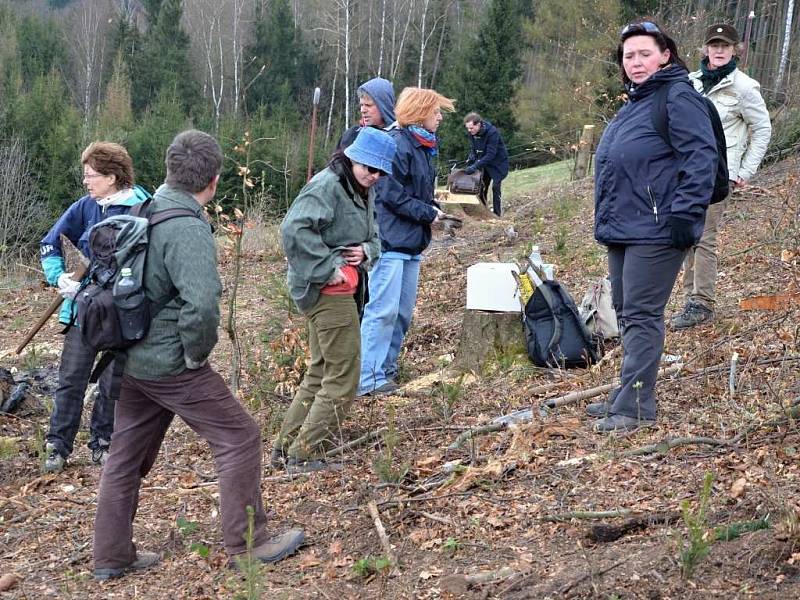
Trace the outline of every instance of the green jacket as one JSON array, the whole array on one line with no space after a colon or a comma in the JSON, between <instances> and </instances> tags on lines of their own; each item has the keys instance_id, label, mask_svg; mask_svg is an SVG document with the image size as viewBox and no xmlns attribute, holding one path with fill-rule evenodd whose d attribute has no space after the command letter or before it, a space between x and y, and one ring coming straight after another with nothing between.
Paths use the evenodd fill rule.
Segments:
<instances>
[{"instance_id":1,"label":"green jacket","mask_svg":"<svg viewBox=\"0 0 800 600\"><path fill-rule=\"evenodd\" d=\"M346 264L340 253L348 246L362 244L366 255L365 268L369 270L380 255L380 242L374 215L374 193L371 188L366 199L357 194L343 177L329 167L314 176L300 192L290 208L280 227L283 247L288 260L288 285L291 296L301 312L307 312L316 304L322 287L331 279L336 268Z\"/></svg>"},{"instance_id":2,"label":"green jacket","mask_svg":"<svg viewBox=\"0 0 800 600\"><path fill-rule=\"evenodd\" d=\"M216 247L211 228L204 218L202 208L191 194L164 184L156 192L153 203L153 213L172 208L187 208L196 212L198 217L174 217L151 228L144 274L144 285L148 298L155 303L162 302L171 295L178 294L153 318L147 338L128 349L125 373L139 379L154 380L179 374L187 369L196 369L203 365L217 342L217 331L220 318L219 307L221 285L217 269Z\"/></svg>"}]
</instances>

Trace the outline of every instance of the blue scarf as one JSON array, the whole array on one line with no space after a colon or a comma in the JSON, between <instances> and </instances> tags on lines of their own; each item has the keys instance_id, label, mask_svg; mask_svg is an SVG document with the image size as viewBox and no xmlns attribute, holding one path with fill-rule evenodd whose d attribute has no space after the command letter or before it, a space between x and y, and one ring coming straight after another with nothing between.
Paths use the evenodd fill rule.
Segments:
<instances>
[{"instance_id":1,"label":"blue scarf","mask_svg":"<svg viewBox=\"0 0 800 600\"><path fill-rule=\"evenodd\" d=\"M438 140L435 134L418 125L409 125L407 128L415 138L426 150L431 156L438 156Z\"/></svg>"}]
</instances>

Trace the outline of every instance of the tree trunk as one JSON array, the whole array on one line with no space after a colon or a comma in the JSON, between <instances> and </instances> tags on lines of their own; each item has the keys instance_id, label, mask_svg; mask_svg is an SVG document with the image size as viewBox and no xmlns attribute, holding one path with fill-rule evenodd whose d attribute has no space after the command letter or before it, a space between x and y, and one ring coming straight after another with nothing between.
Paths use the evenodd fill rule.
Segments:
<instances>
[{"instance_id":1,"label":"tree trunk","mask_svg":"<svg viewBox=\"0 0 800 600\"><path fill-rule=\"evenodd\" d=\"M481 372L487 361L494 359L499 355L522 354L526 352L526 345L520 313L504 312L494 312L474 310L464 310L463 329L456 355L455 364L456 368L466 371L472 371Z\"/></svg>"}]
</instances>

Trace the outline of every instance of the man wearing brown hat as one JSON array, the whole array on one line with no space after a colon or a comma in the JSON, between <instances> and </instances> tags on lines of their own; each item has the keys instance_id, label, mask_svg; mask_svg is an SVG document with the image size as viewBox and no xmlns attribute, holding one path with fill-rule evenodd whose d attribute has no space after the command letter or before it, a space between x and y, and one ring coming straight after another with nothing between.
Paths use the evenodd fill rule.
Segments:
<instances>
[{"instance_id":1,"label":"man wearing brown hat","mask_svg":"<svg viewBox=\"0 0 800 600\"><path fill-rule=\"evenodd\" d=\"M706 33L700 70L690 73L689 77L697 90L713 102L719 114L725 133L727 145L727 163L732 189L745 186L755 173L766 152L771 134L770 117L760 91L760 84L738 69L739 35L733 26L726 24L713 24ZM703 235L697 246L688 251L684 264L684 286L686 301L683 311L670 319L673 329L688 328L714 320L715 288L717 273L717 236L721 220L728 200L708 206Z\"/></svg>"}]
</instances>

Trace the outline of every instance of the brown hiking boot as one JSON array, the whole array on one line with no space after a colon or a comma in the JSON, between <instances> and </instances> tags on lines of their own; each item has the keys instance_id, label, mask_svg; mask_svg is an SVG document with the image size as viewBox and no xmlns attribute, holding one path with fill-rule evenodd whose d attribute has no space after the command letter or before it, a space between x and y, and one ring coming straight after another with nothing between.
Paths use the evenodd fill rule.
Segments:
<instances>
[{"instance_id":1,"label":"brown hiking boot","mask_svg":"<svg viewBox=\"0 0 800 600\"><path fill-rule=\"evenodd\" d=\"M124 567L102 568L95 568L94 573L95 580L102 581L121 577L133 570L141 570L146 569L156 564L160 561L160 556L154 552L137 552L137 558L131 563Z\"/></svg>"},{"instance_id":2,"label":"brown hiking boot","mask_svg":"<svg viewBox=\"0 0 800 600\"><path fill-rule=\"evenodd\" d=\"M274 563L284 559L293 554L305 543L305 535L303 531L299 529L290 529L267 540L258 546L252 549L252 557L263 563ZM230 558L229 566L234 569L239 569L239 563L248 560L247 552Z\"/></svg>"}]
</instances>

